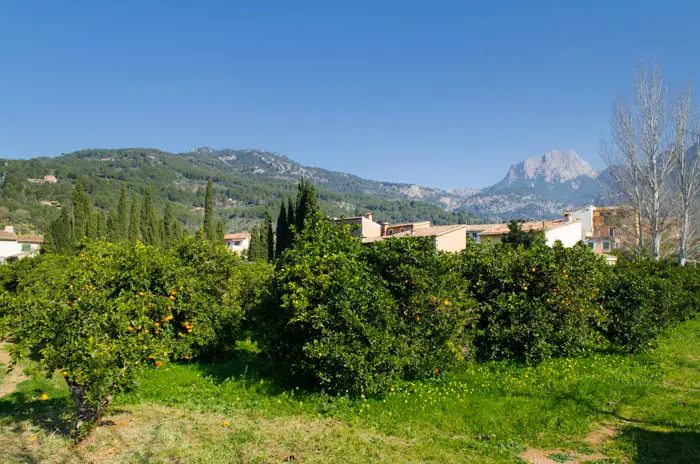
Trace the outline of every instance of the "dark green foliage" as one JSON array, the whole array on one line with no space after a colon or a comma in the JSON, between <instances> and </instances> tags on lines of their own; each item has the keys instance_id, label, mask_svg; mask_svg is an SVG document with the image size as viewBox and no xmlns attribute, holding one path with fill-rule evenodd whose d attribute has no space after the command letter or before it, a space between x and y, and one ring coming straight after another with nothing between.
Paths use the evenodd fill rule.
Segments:
<instances>
[{"instance_id":1,"label":"dark green foliage","mask_svg":"<svg viewBox=\"0 0 700 464\"><path fill-rule=\"evenodd\" d=\"M297 232L301 232L303 230L307 217L311 217L316 214L320 210L317 199L315 187L309 180L303 178L299 181L294 214L295 224Z\"/></svg>"},{"instance_id":2,"label":"dark green foliage","mask_svg":"<svg viewBox=\"0 0 700 464\"><path fill-rule=\"evenodd\" d=\"M574 356L589 350L599 342L598 331L605 321L605 313L600 304L600 287L607 277L609 269L603 261L580 243L572 248L565 248L558 244L551 248L536 240L528 249L523 244L515 248L508 244L499 244L493 247L470 244L461 254L462 272L480 306L475 343L479 359L518 359L532 363L553 356Z\"/></svg>"},{"instance_id":3,"label":"dark green foliage","mask_svg":"<svg viewBox=\"0 0 700 464\"><path fill-rule=\"evenodd\" d=\"M292 242L292 227L296 227L296 216L294 200L290 197L288 198L287 213L287 228L285 240L285 248L291 247Z\"/></svg>"},{"instance_id":4,"label":"dark green foliage","mask_svg":"<svg viewBox=\"0 0 700 464\"><path fill-rule=\"evenodd\" d=\"M244 312L250 305L241 299L261 294L252 287L265 281L244 268L238 257L228 252L224 246L189 238L182 241L167 254L138 242L134 244L84 241L78 255L47 254L34 259L27 259L4 269L0 277L1 331L9 330L14 339L13 360L32 355L39 360L39 367L49 375L60 371L65 378L76 406L76 436L81 439L96 423L109 406L112 393L133 387L135 370L145 367L159 367L170 359L183 360L230 351L235 344ZM6 329L3 321L11 321Z\"/></svg>"},{"instance_id":5,"label":"dark green foliage","mask_svg":"<svg viewBox=\"0 0 700 464\"><path fill-rule=\"evenodd\" d=\"M45 236L45 250L49 252L58 253L70 253L74 250L75 242L70 211L64 206L61 211L61 215L51 223Z\"/></svg>"},{"instance_id":6,"label":"dark green foliage","mask_svg":"<svg viewBox=\"0 0 700 464\"><path fill-rule=\"evenodd\" d=\"M700 271L693 267L679 267L673 263L656 261L651 259L641 259L635 262L624 259L619 259L606 288L604 304L610 315L610 323L605 333L610 340L629 352L637 352L645 350L655 339L665 327L695 317L700 311Z\"/></svg>"},{"instance_id":7,"label":"dark green foliage","mask_svg":"<svg viewBox=\"0 0 700 464\"><path fill-rule=\"evenodd\" d=\"M139 239L141 234L140 231L139 208L137 199L133 197L131 208L129 226L128 233L128 237L129 241L134 242Z\"/></svg>"},{"instance_id":8,"label":"dark green foliage","mask_svg":"<svg viewBox=\"0 0 700 464\"><path fill-rule=\"evenodd\" d=\"M460 274L458 256L448 253L437 253L433 241L429 238L418 238L408 237L403 239L381 241L363 248L364 259L372 266L374 274L391 293L396 303L396 315L401 337L412 341L407 347L408 353L404 363L404 374L409 377L419 377L431 372L438 372L472 356L471 341L472 334L471 327L476 318L475 303L470 297L467 283Z\"/></svg>"},{"instance_id":9,"label":"dark green foliage","mask_svg":"<svg viewBox=\"0 0 700 464\"><path fill-rule=\"evenodd\" d=\"M515 247L522 245L526 247L530 247L537 242L544 245L545 241L544 231L542 229L538 230L522 231L523 219L514 219L509 222L508 226L509 232L504 235L502 239L502 243Z\"/></svg>"},{"instance_id":10,"label":"dark green foliage","mask_svg":"<svg viewBox=\"0 0 700 464\"><path fill-rule=\"evenodd\" d=\"M389 292L372 274L370 266L361 260L361 244L350 236L347 227L333 227L328 220L317 214L309 219L309 227L301 233L294 246L282 255L278 264L279 270L273 285L274 296L270 306L262 310L260 318L268 354L279 363L291 376L307 380L313 384L330 390L373 393L385 391L391 383L402 375L402 362L407 344L398 344L395 334L395 305Z\"/></svg>"},{"instance_id":11,"label":"dark green foliage","mask_svg":"<svg viewBox=\"0 0 700 464\"><path fill-rule=\"evenodd\" d=\"M73 195L73 234L76 241L79 242L88 235L88 225L92 211L89 198L85 192L82 184L78 183L75 188Z\"/></svg>"},{"instance_id":12,"label":"dark green foliage","mask_svg":"<svg viewBox=\"0 0 700 464\"><path fill-rule=\"evenodd\" d=\"M212 181L210 177L207 182L205 201L204 231L205 238L209 240L213 240L215 232L214 228L213 217L214 212L213 209L213 204Z\"/></svg>"},{"instance_id":13,"label":"dark green foliage","mask_svg":"<svg viewBox=\"0 0 700 464\"><path fill-rule=\"evenodd\" d=\"M264 244L264 253L267 262L273 261L275 252L274 235L272 224L272 220L270 214L266 211L261 231L261 239Z\"/></svg>"},{"instance_id":14,"label":"dark green foliage","mask_svg":"<svg viewBox=\"0 0 700 464\"><path fill-rule=\"evenodd\" d=\"M276 226L276 234L275 255L279 257L287 246L287 236L289 232L289 229L287 221L287 213L284 199L281 203Z\"/></svg>"},{"instance_id":15,"label":"dark green foliage","mask_svg":"<svg viewBox=\"0 0 700 464\"><path fill-rule=\"evenodd\" d=\"M151 186L147 186L144 193L142 200L140 223L141 238L145 245L157 246L159 244L158 223L155 213L155 209Z\"/></svg>"},{"instance_id":16,"label":"dark green foliage","mask_svg":"<svg viewBox=\"0 0 700 464\"><path fill-rule=\"evenodd\" d=\"M129 226L129 213L127 203L126 183L122 183L120 197L117 209L116 217L114 221L114 230L110 233L114 241L127 238Z\"/></svg>"},{"instance_id":17,"label":"dark green foliage","mask_svg":"<svg viewBox=\"0 0 700 464\"><path fill-rule=\"evenodd\" d=\"M169 248L172 243L176 240L175 233L175 227L171 204L167 202L163 220L162 235L162 244L165 249Z\"/></svg>"}]
</instances>

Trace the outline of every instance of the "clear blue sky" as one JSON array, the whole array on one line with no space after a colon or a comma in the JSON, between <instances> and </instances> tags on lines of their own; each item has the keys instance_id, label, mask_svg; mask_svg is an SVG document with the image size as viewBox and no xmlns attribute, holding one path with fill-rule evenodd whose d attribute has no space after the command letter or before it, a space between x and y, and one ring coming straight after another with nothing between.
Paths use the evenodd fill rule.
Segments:
<instances>
[{"instance_id":1,"label":"clear blue sky","mask_svg":"<svg viewBox=\"0 0 700 464\"><path fill-rule=\"evenodd\" d=\"M511 163L555 149L573 149L598 166L598 135L608 131L612 98L630 88L635 67L644 59L657 57L671 82L681 87L690 77L700 88L700 2L644 1L516 2L426 1L161 1L58 1L0 0L0 157L51 156L84 148L153 147L179 152L206 145L216 148L261 148L282 153L302 163L352 173L374 179L411 182L440 187L480 187L499 181Z\"/></svg>"}]
</instances>

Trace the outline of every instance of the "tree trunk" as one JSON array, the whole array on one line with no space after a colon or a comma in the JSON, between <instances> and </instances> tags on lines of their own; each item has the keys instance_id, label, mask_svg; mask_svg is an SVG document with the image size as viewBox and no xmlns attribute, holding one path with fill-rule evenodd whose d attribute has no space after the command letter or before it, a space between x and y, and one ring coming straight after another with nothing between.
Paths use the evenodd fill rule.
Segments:
<instances>
[{"instance_id":1,"label":"tree trunk","mask_svg":"<svg viewBox=\"0 0 700 464\"><path fill-rule=\"evenodd\" d=\"M686 244L688 227L689 219L689 209L684 204L684 209L683 214L681 220L680 235L679 240L679 249L678 262L679 266L685 266L686 262Z\"/></svg>"},{"instance_id":2,"label":"tree trunk","mask_svg":"<svg viewBox=\"0 0 700 464\"><path fill-rule=\"evenodd\" d=\"M107 396L96 405L87 398L88 390L86 386L75 384L68 382L69 389L73 398L76 408L77 420L75 426L74 434L77 441L81 441L91 435L95 426L111 402L111 396Z\"/></svg>"}]
</instances>

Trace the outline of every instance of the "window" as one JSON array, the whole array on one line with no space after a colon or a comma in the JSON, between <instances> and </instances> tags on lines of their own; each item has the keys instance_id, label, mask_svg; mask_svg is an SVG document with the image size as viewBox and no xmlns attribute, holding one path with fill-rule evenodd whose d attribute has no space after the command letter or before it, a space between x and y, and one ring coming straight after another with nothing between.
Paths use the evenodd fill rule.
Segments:
<instances>
[{"instance_id":1,"label":"window","mask_svg":"<svg viewBox=\"0 0 700 464\"><path fill-rule=\"evenodd\" d=\"M27 252L31 250L31 246L32 245L23 243L21 247L21 251L23 252Z\"/></svg>"},{"instance_id":2,"label":"window","mask_svg":"<svg viewBox=\"0 0 700 464\"><path fill-rule=\"evenodd\" d=\"M611 249L611 243L608 241L603 241L602 244L602 249L605 251L607 251Z\"/></svg>"},{"instance_id":3,"label":"window","mask_svg":"<svg viewBox=\"0 0 700 464\"><path fill-rule=\"evenodd\" d=\"M592 250L596 247L593 245L595 245L593 241L588 241L587 244L588 248Z\"/></svg>"},{"instance_id":4,"label":"window","mask_svg":"<svg viewBox=\"0 0 700 464\"><path fill-rule=\"evenodd\" d=\"M234 246L239 246L241 245L241 241L240 240L236 240L232 242Z\"/></svg>"},{"instance_id":5,"label":"window","mask_svg":"<svg viewBox=\"0 0 700 464\"><path fill-rule=\"evenodd\" d=\"M609 236L612 236L610 237L614 236L614 228L610 227L609 230Z\"/></svg>"}]
</instances>

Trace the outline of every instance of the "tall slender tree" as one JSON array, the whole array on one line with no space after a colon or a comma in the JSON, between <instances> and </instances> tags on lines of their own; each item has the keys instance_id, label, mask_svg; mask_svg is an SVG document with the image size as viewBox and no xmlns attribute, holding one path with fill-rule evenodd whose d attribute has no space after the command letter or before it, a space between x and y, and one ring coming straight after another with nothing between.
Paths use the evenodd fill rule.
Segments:
<instances>
[{"instance_id":1,"label":"tall slender tree","mask_svg":"<svg viewBox=\"0 0 700 464\"><path fill-rule=\"evenodd\" d=\"M213 219L213 202L212 181L210 177L207 183L205 201L204 231L205 238L210 240L213 239L215 233Z\"/></svg>"},{"instance_id":2,"label":"tall slender tree","mask_svg":"<svg viewBox=\"0 0 700 464\"><path fill-rule=\"evenodd\" d=\"M171 205L169 201L166 205L163 221L162 240L162 244L165 249L169 248L174 240L174 220Z\"/></svg>"},{"instance_id":3,"label":"tall slender tree","mask_svg":"<svg viewBox=\"0 0 700 464\"><path fill-rule=\"evenodd\" d=\"M270 215L269 210L266 210L264 219L262 227L262 231L261 238L263 242L264 246L264 254L266 257L266 261L273 261L275 248L274 247L274 235L271 216Z\"/></svg>"},{"instance_id":4,"label":"tall slender tree","mask_svg":"<svg viewBox=\"0 0 700 464\"><path fill-rule=\"evenodd\" d=\"M697 238L697 230L692 227L692 217L691 212L700 192L700 125L697 120L693 120L692 113L693 106L691 89L689 87L686 92L679 98L674 108L674 142L673 146L674 170L672 178L675 182L675 186L678 193L678 206L680 218L678 262L679 266L685 266L688 254L692 250Z\"/></svg>"},{"instance_id":5,"label":"tall slender tree","mask_svg":"<svg viewBox=\"0 0 700 464\"><path fill-rule=\"evenodd\" d=\"M216 222L215 235L215 243L219 244L223 243L225 234L224 225L223 221L218 221Z\"/></svg>"},{"instance_id":6,"label":"tall slender tree","mask_svg":"<svg viewBox=\"0 0 700 464\"><path fill-rule=\"evenodd\" d=\"M88 232L88 224L90 220L91 210L89 199L83 188L82 183L78 182L73 193L73 226L74 238L78 242L87 236Z\"/></svg>"},{"instance_id":7,"label":"tall slender tree","mask_svg":"<svg viewBox=\"0 0 700 464\"><path fill-rule=\"evenodd\" d=\"M117 220L115 224L116 227L112 235L120 239L126 238L128 234L129 222L126 187L126 183L122 183L120 198L117 211Z\"/></svg>"},{"instance_id":8,"label":"tall slender tree","mask_svg":"<svg viewBox=\"0 0 700 464\"><path fill-rule=\"evenodd\" d=\"M276 228L276 240L275 255L280 256L285 248L286 237L289 231L287 221L287 214L286 209L285 200L283 199L280 206L280 210L277 221Z\"/></svg>"},{"instance_id":9,"label":"tall slender tree","mask_svg":"<svg viewBox=\"0 0 700 464\"><path fill-rule=\"evenodd\" d=\"M291 247L293 239L293 234L292 227L295 226L296 222L295 201L291 197L288 198L287 213L287 226L285 231L284 244L284 249Z\"/></svg>"},{"instance_id":10,"label":"tall slender tree","mask_svg":"<svg viewBox=\"0 0 700 464\"><path fill-rule=\"evenodd\" d=\"M138 199L135 196L132 200L131 210L130 213L129 230L128 237L131 242L136 242L140 237L140 228Z\"/></svg>"},{"instance_id":11,"label":"tall slender tree","mask_svg":"<svg viewBox=\"0 0 700 464\"><path fill-rule=\"evenodd\" d=\"M146 187L142 201L141 216L141 220L140 224L142 237L142 241L147 245L158 245L158 232L157 234L158 227L154 209L154 203L151 186L150 185Z\"/></svg>"},{"instance_id":12,"label":"tall slender tree","mask_svg":"<svg viewBox=\"0 0 700 464\"><path fill-rule=\"evenodd\" d=\"M296 216L295 219L297 232L301 232L303 230L306 218L311 216L319 210L318 201L316 197L316 192L315 188L311 182L302 178L298 185L298 191L295 212Z\"/></svg>"}]
</instances>

